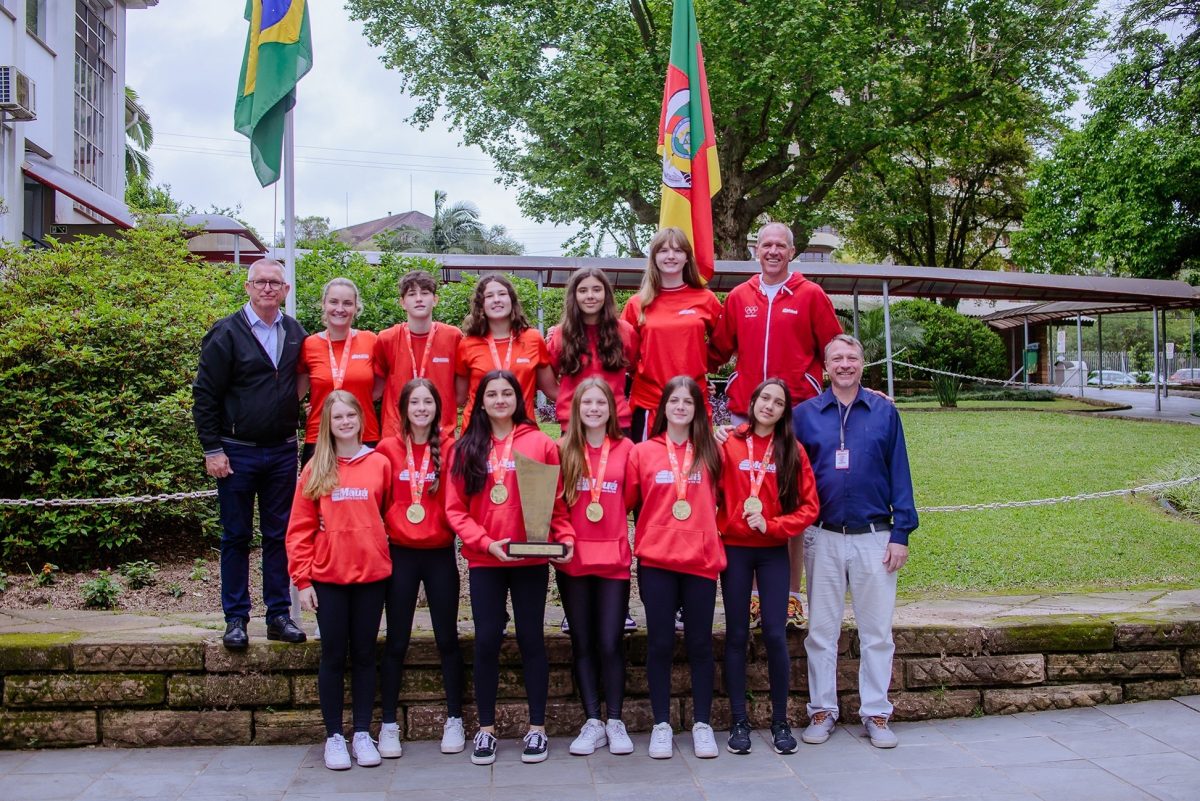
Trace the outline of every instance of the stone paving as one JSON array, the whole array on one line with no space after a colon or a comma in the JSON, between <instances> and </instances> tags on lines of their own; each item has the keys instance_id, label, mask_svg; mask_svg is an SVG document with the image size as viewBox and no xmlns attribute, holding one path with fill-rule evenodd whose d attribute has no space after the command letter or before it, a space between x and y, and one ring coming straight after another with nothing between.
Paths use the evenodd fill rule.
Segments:
<instances>
[{"instance_id":1,"label":"stone paving","mask_svg":"<svg viewBox=\"0 0 1200 801\"><path fill-rule=\"evenodd\" d=\"M888 752L872 748L856 726L840 726L830 741L820 746L802 745L795 755L776 756L763 732L757 731L752 754L697 761L692 755L689 735L676 735L676 755L668 761L646 757L647 735L634 735L635 755L616 757L604 752L586 758L568 756L566 738L552 740L550 760L539 765L521 765L517 741L502 741L497 763L489 768L470 765L467 755L441 755L435 742L406 743L403 759L385 760L381 767L332 772L323 767L320 745L126 750L112 749L0 752L0 801L122 801L149 798L165 801L313 801L320 798L341 801L443 801L617 800L653 798L657 801L759 801L897 801L915 799L971 801L1194 801L1200 797L1200 695L1123 705L895 725L901 746Z\"/></svg>"}]
</instances>

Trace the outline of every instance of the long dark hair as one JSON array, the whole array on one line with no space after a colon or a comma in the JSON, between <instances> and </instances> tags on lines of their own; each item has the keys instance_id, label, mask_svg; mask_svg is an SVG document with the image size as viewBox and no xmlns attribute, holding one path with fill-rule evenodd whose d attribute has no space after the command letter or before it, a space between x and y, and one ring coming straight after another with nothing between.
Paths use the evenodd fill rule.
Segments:
<instances>
[{"instance_id":1,"label":"long dark hair","mask_svg":"<svg viewBox=\"0 0 1200 801\"><path fill-rule=\"evenodd\" d=\"M799 445L794 435L791 411L793 404L792 396L785 382L778 378L768 378L759 384L751 394L748 407L750 423L744 433L734 433L745 440L753 435L755 423L754 412L755 403L762 392L769 384L782 388L785 406L785 411L779 420L775 423L773 435L773 460L776 467L776 477L777 491L782 513L787 514L795 511L800 502L797 478L800 467Z\"/></svg>"},{"instance_id":2,"label":"long dark hair","mask_svg":"<svg viewBox=\"0 0 1200 801\"><path fill-rule=\"evenodd\" d=\"M694 415L690 425L688 435L693 446L695 462L704 465L708 472L710 480L715 484L719 478L721 470L721 455L707 417L706 406L702 391L694 379L685 375L679 375L669 380L663 389L650 433L651 438L664 434L667 429L666 407L669 397L678 389L685 388L693 400L694 406Z\"/></svg>"},{"instance_id":3,"label":"long dark hair","mask_svg":"<svg viewBox=\"0 0 1200 801\"><path fill-rule=\"evenodd\" d=\"M454 446L453 477L464 481L466 495L473 495L483 490L487 480L487 463L492 444L491 421L483 407L486 388L491 381L499 379L509 383L515 393L514 410L512 418L514 429L519 426L532 423L528 415L518 379L512 372L501 370L488 371L481 379L477 387L468 425Z\"/></svg>"},{"instance_id":4,"label":"long dark hair","mask_svg":"<svg viewBox=\"0 0 1200 801\"><path fill-rule=\"evenodd\" d=\"M559 444L561 471L564 489L564 499L568 505L573 505L578 497L578 483L584 472L584 462L587 448L586 431L580 412L582 395L588 390L598 389L603 392L609 405L609 417L605 433L614 445L624 437L618 423L615 397L609 384L603 379L594 376L584 380L576 387L565 432ZM603 480L603 476L598 476L598 480Z\"/></svg>"},{"instance_id":5,"label":"long dark hair","mask_svg":"<svg viewBox=\"0 0 1200 801\"><path fill-rule=\"evenodd\" d=\"M597 324L597 356L604 370L612 372L628 366L618 324L618 315L612 286L604 272L598 268L580 268L573 273L566 286L564 293L562 318L559 325L562 347L559 366L562 375L574 375L586 368L591 359L586 327L575 294L580 283L587 278L594 278L601 283L605 296Z\"/></svg>"},{"instance_id":6,"label":"long dark hair","mask_svg":"<svg viewBox=\"0 0 1200 801\"><path fill-rule=\"evenodd\" d=\"M424 387L431 393L435 404L434 414L427 440L430 451L430 459L436 477L429 489L431 495L436 493L440 484L442 460L441 451L441 435L440 430L442 411L442 401L434 384L427 378L414 378L406 383L400 393L398 404L399 414L402 421L402 432L405 437L411 437L413 432L408 415L408 406L411 396L416 389Z\"/></svg>"},{"instance_id":7,"label":"long dark hair","mask_svg":"<svg viewBox=\"0 0 1200 801\"><path fill-rule=\"evenodd\" d=\"M476 285L472 296L471 307L463 322L464 335L480 337L485 336L489 333L489 325L483 306L483 297L487 286L493 282L498 283L506 289L511 300L510 323L510 334L515 339L531 326L523 311L514 286L508 278L498 273L490 273L482 276Z\"/></svg>"}]
</instances>

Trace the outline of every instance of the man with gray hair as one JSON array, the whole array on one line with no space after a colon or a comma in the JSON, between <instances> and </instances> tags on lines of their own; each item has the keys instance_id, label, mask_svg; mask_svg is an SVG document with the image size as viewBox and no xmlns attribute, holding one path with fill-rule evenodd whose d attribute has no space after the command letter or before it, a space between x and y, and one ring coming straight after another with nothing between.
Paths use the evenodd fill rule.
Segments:
<instances>
[{"instance_id":1,"label":"man with gray hair","mask_svg":"<svg viewBox=\"0 0 1200 801\"><path fill-rule=\"evenodd\" d=\"M206 472L217 480L221 527L221 593L226 629L222 639L226 649L241 650L248 646L247 628L251 610L249 587L249 551L254 531L253 514L257 498L262 542L263 599L265 604L268 639L302 643L307 637L289 616L290 594L285 538L297 477L299 404L296 367L306 332L297 320L282 313L280 308L289 291L280 262L264 258L251 264L244 287L249 299L237 312L217 321L203 339L198 372L193 388L193 417L204 455Z\"/></svg>"},{"instance_id":2,"label":"man with gray hair","mask_svg":"<svg viewBox=\"0 0 1200 801\"><path fill-rule=\"evenodd\" d=\"M808 667L810 723L801 736L804 743L824 743L833 731L839 712L837 689L837 658L847 587L851 593L860 646L859 683L860 719L874 747L893 748L898 742L888 723L893 711L888 695L894 650L892 627L898 572L908 560L908 535L918 527L909 463L900 417L895 405L886 398L861 387L864 357L860 341L841 333L826 346L824 362L830 377L830 389L798 406L793 415L795 433L810 458L820 503L820 520L803 533L809 607L809 627L805 644Z\"/></svg>"}]
</instances>

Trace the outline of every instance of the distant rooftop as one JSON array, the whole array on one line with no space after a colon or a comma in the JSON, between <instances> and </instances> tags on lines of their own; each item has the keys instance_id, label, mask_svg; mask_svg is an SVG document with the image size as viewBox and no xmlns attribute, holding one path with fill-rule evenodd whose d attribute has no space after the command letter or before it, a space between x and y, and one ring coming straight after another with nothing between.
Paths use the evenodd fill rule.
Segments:
<instances>
[{"instance_id":1,"label":"distant rooftop","mask_svg":"<svg viewBox=\"0 0 1200 801\"><path fill-rule=\"evenodd\" d=\"M400 214L390 215L332 231L334 238L357 250L377 250L374 240L377 235L405 227L413 228L423 231L432 230L433 218L419 211L409 211Z\"/></svg>"}]
</instances>

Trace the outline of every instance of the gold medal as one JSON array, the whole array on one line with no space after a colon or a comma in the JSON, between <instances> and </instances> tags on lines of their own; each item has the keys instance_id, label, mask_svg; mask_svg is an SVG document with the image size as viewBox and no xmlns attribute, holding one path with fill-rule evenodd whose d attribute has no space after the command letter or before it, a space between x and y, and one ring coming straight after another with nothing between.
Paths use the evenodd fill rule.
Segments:
<instances>
[{"instance_id":1,"label":"gold medal","mask_svg":"<svg viewBox=\"0 0 1200 801\"><path fill-rule=\"evenodd\" d=\"M676 519L681 521L689 518L692 511L690 503L686 500L677 500L672 507L672 514Z\"/></svg>"},{"instance_id":2,"label":"gold medal","mask_svg":"<svg viewBox=\"0 0 1200 801\"><path fill-rule=\"evenodd\" d=\"M599 502L590 502L585 509L585 515L588 520L594 523L599 522L603 519L604 513L603 508Z\"/></svg>"},{"instance_id":3,"label":"gold medal","mask_svg":"<svg viewBox=\"0 0 1200 801\"><path fill-rule=\"evenodd\" d=\"M409 505L406 511L406 517L408 521L414 524L419 524L426 518L426 511L422 504L416 503Z\"/></svg>"},{"instance_id":4,"label":"gold medal","mask_svg":"<svg viewBox=\"0 0 1200 801\"><path fill-rule=\"evenodd\" d=\"M498 505L503 504L508 498L508 489L502 484L496 483L491 489L489 495L491 502Z\"/></svg>"},{"instance_id":5,"label":"gold medal","mask_svg":"<svg viewBox=\"0 0 1200 801\"><path fill-rule=\"evenodd\" d=\"M745 499L743 505L744 515L761 513L763 510L763 503L757 496L750 496Z\"/></svg>"}]
</instances>

